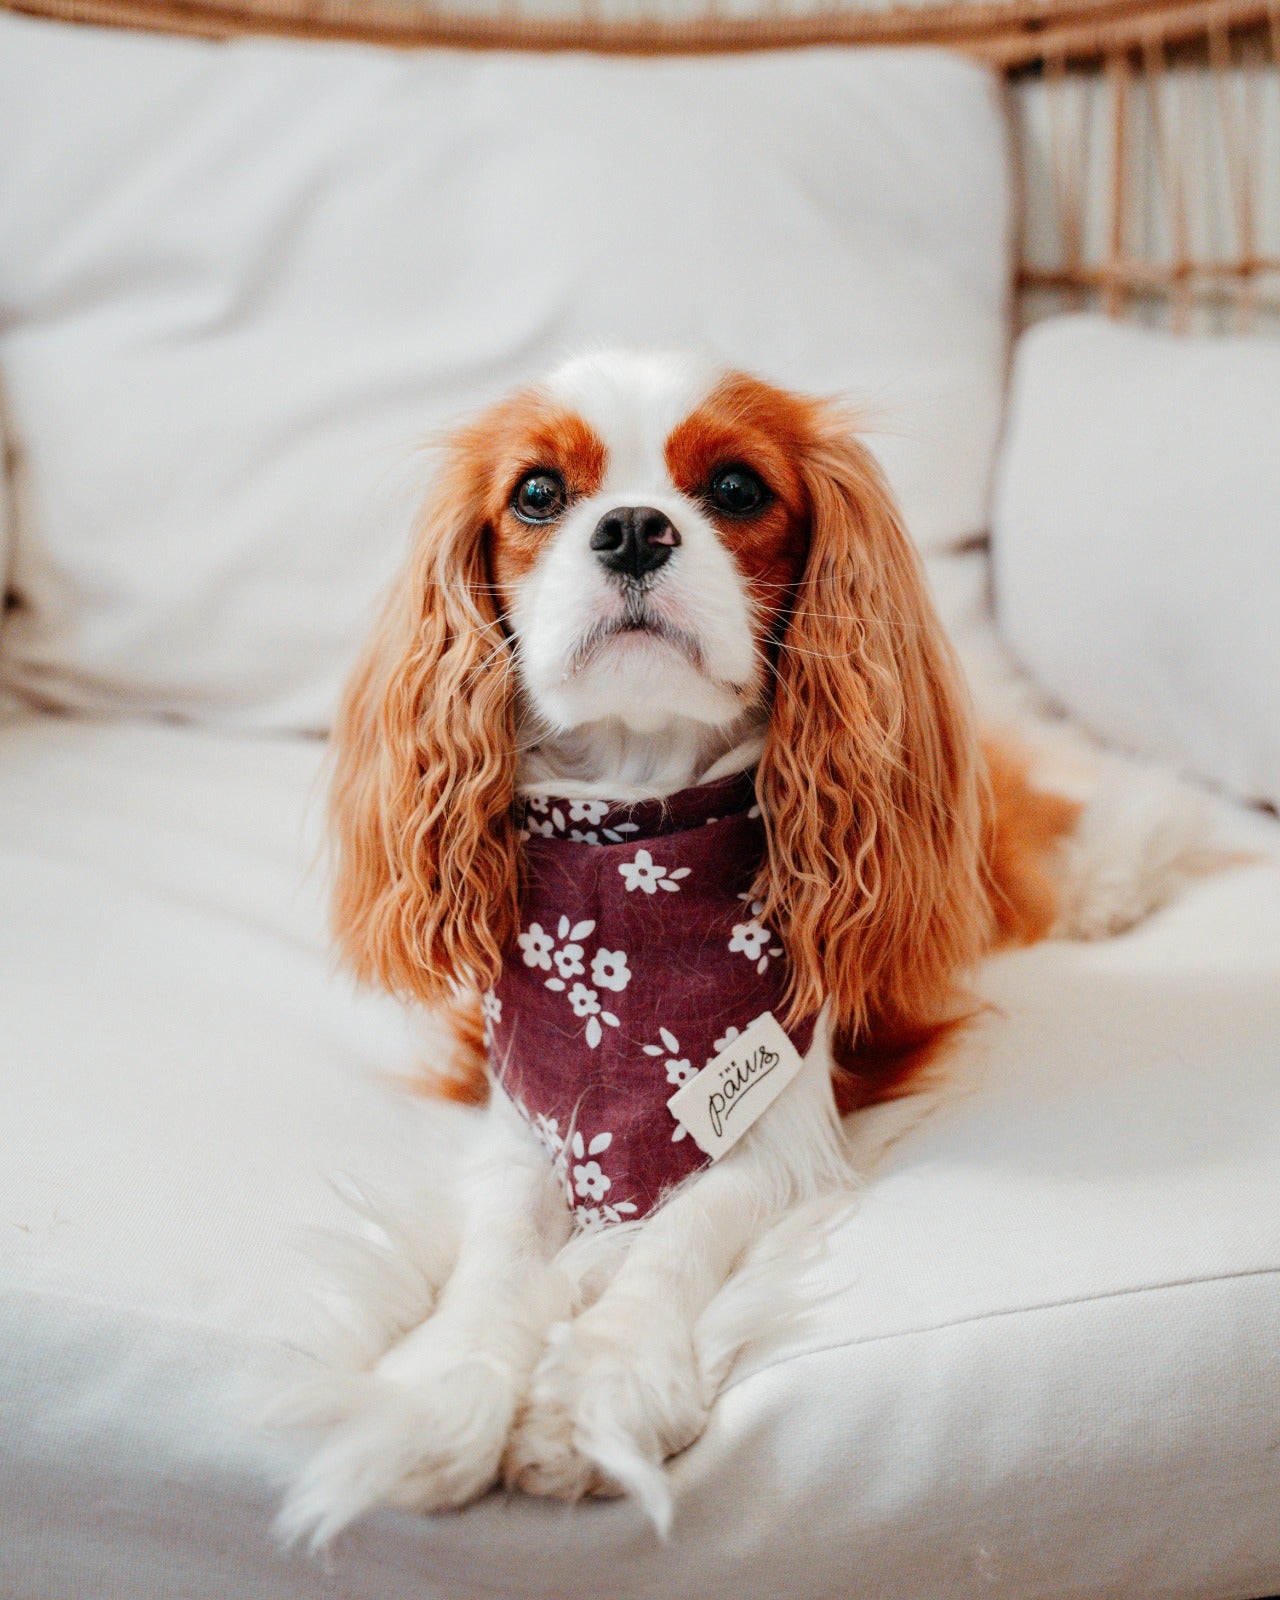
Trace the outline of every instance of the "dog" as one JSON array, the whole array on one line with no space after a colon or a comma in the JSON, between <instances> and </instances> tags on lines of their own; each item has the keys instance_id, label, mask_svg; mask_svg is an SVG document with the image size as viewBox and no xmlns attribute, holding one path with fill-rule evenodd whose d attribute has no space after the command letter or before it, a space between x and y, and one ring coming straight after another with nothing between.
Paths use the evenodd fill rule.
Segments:
<instances>
[{"instance_id":1,"label":"dog","mask_svg":"<svg viewBox=\"0 0 1280 1600\"><path fill-rule=\"evenodd\" d=\"M284 1510L285 1531L321 1542L377 1503L432 1512L465 1504L500 1482L540 1496L633 1493L661 1531L671 1520L664 1461L696 1439L740 1348L780 1315L799 1240L817 1235L824 1206L859 1180L844 1118L944 1074L948 1043L976 1009L966 984L980 958L1000 944L1124 926L1162 897L1173 851L1135 851L1132 827L1107 858L1090 799L1032 783L1030 751L982 732L894 497L846 410L683 355L607 351L579 357L488 410L449 440L405 568L348 688L335 729L332 798L336 940L353 973L416 1006L448 1009L458 1048L433 1074L440 1093L483 1108L451 1205L400 1229L392 1288L364 1286L397 1305L352 1368L315 1381L294 1412L323 1433ZM702 1143L670 1105L701 1094Z\"/></svg>"}]
</instances>

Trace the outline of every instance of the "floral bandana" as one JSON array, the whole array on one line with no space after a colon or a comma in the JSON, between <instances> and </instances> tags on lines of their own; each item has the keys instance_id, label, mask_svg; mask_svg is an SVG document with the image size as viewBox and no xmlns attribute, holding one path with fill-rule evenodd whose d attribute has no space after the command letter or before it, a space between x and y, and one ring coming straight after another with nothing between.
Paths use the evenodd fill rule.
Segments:
<instances>
[{"instance_id":1,"label":"floral bandana","mask_svg":"<svg viewBox=\"0 0 1280 1600\"><path fill-rule=\"evenodd\" d=\"M558 1165L579 1224L644 1217L667 1190L709 1161L667 1107L666 1100L765 1011L781 1019L788 971L781 945L760 920L749 890L764 855L766 835L749 773L682 791L664 800L628 804L535 798L523 802L524 876L520 931L493 989L484 996L485 1035L492 1071ZM813 1037L813 1018L786 1032L802 1056Z\"/></svg>"}]
</instances>

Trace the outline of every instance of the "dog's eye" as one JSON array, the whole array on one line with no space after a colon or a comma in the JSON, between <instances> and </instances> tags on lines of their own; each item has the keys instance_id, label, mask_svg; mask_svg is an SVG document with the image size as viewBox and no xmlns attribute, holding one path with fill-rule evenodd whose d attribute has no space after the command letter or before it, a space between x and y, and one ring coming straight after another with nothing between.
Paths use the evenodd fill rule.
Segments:
<instances>
[{"instance_id":1,"label":"dog's eye","mask_svg":"<svg viewBox=\"0 0 1280 1600\"><path fill-rule=\"evenodd\" d=\"M716 509L730 516L743 517L752 515L762 509L769 499L769 492L760 478L748 468L740 465L733 465L720 469L711 480L708 493L710 501Z\"/></svg>"},{"instance_id":2,"label":"dog's eye","mask_svg":"<svg viewBox=\"0 0 1280 1600\"><path fill-rule=\"evenodd\" d=\"M524 477L516 488L511 504L517 516L527 523L544 523L553 520L564 510L567 496L564 483L557 473L540 471Z\"/></svg>"}]
</instances>

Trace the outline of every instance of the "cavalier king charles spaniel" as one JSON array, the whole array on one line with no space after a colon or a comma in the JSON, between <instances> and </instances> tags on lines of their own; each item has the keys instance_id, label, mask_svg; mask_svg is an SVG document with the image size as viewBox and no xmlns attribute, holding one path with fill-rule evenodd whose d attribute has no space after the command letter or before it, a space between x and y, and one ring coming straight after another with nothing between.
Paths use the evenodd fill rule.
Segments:
<instances>
[{"instance_id":1,"label":"cavalier king charles spaniel","mask_svg":"<svg viewBox=\"0 0 1280 1600\"><path fill-rule=\"evenodd\" d=\"M859 1175L846 1115L919 1087L976 1006L965 987L979 958L999 944L1119 925L1151 907L1159 873L1136 885L1132 830L1093 877L1079 867L1093 805L1033 786L1025 752L978 734L965 686L893 495L844 409L680 356L610 352L581 356L479 416L449 441L408 561L348 689L334 736L335 931L358 977L452 1018L457 1051L432 1070L440 1091L483 1108L448 1202L373 1241L354 1295L378 1306L377 1330L346 1369L315 1380L293 1410L324 1434L285 1507L285 1528L321 1541L376 1503L428 1511L463 1505L498 1483L561 1499L631 1492L661 1530L671 1515L664 1461L696 1439L739 1350L795 1307L796 1263Z\"/></svg>"}]
</instances>

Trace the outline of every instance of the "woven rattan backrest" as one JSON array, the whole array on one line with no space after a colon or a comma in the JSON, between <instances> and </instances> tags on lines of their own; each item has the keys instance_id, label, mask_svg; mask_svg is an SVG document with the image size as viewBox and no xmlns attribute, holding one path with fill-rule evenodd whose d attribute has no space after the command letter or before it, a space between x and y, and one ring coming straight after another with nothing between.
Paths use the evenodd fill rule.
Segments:
<instances>
[{"instance_id":1,"label":"woven rattan backrest","mask_svg":"<svg viewBox=\"0 0 1280 1600\"><path fill-rule=\"evenodd\" d=\"M758 0L759 10L729 13L719 0L640 0L641 10L623 0L504 0L498 12L469 10L465 0L2 0L9 8L61 19L221 37L251 32L375 42L405 48L434 44L468 48L573 49L626 54L718 53L824 44L944 45L981 57L1006 75L1023 184L1020 272L1024 320L1063 306L1099 305L1113 315L1161 316L1183 329L1217 307L1218 318L1244 327L1280 311L1280 0L997 0L877 9L794 8L805 0Z\"/></svg>"}]
</instances>

